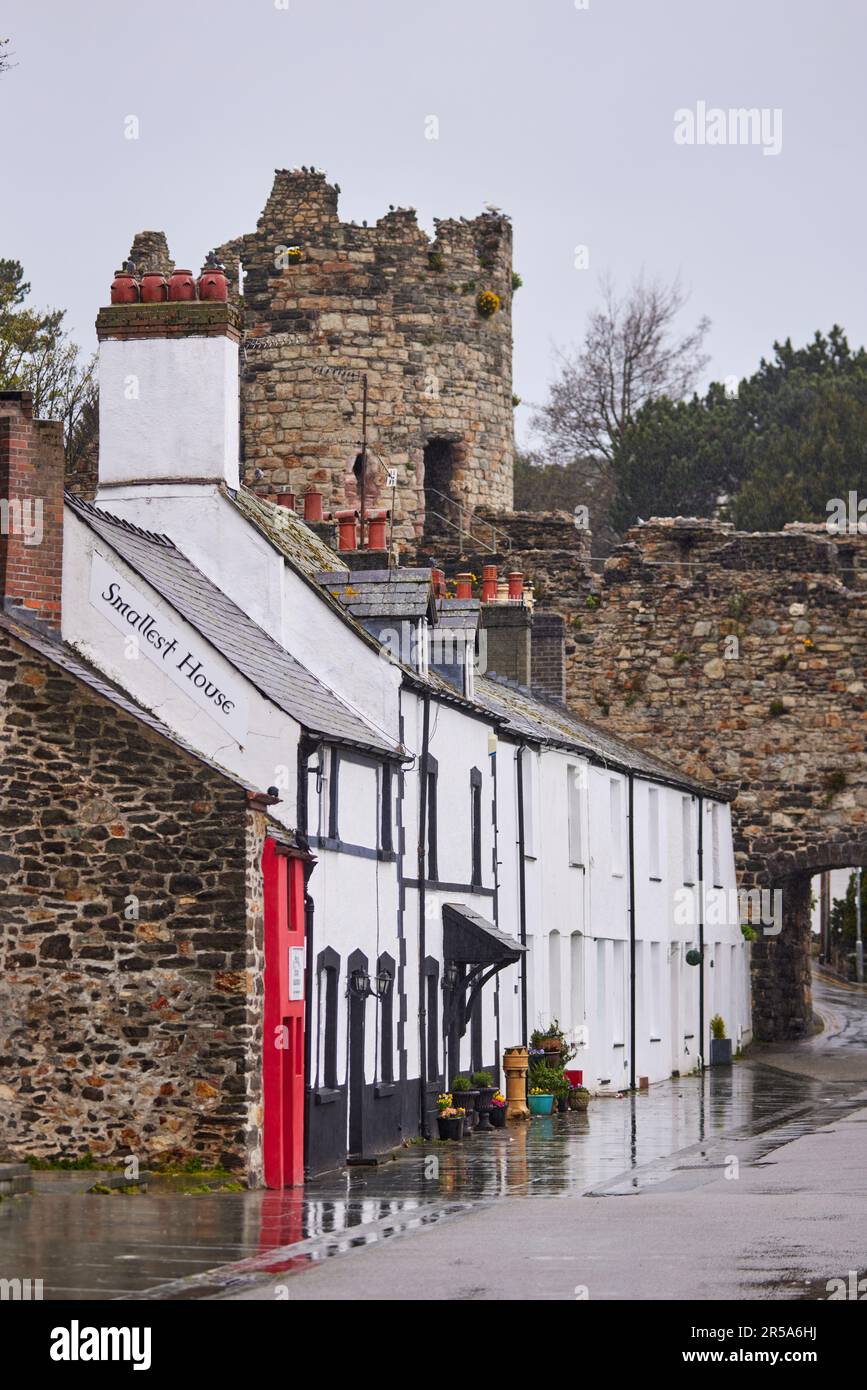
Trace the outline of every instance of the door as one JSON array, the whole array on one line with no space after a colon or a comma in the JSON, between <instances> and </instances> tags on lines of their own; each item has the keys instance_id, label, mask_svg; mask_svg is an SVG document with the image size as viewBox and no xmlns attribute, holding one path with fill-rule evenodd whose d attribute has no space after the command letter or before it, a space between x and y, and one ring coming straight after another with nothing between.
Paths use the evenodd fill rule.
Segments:
<instances>
[{"instance_id":1,"label":"door","mask_svg":"<svg viewBox=\"0 0 867 1390\"><path fill-rule=\"evenodd\" d=\"M304 916L304 868L302 859L288 856L274 840L267 838L263 855L264 929L265 968L264 973L263 1084L264 1103L263 1154L265 1185L273 1189L303 1183L305 921Z\"/></svg>"},{"instance_id":2,"label":"door","mask_svg":"<svg viewBox=\"0 0 867 1390\"><path fill-rule=\"evenodd\" d=\"M359 1157L364 1155L365 1082L365 1032L367 995L354 993L350 988L349 1003L349 1112L348 1154ZM349 957L347 968L350 981L356 970L368 974L368 958L360 951L356 951Z\"/></svg>"}]
</instances>

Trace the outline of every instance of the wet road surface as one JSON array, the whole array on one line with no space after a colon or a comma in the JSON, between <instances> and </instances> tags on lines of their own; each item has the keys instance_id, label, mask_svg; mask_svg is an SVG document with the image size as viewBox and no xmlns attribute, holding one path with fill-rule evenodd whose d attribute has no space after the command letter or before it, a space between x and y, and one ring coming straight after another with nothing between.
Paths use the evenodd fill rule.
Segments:
<instances>
[{"instance_id":1,"label":"wet road surface","mask_svg":"<svg viewBox=\"0 0 867 1390\"><path fill-rule=\"evenodd\" d=\"M43 1182L35 1196L0 1203L0 1271L6 1277L43 1278L45 1298L258 1298L443 1297L573 1297L582 1259L598 1280L593 1297L702 1297L688 1268L698 1210L717 1253L725 1251L746 1221L756 1249L727 1257L744 1296L801 1297L831 1262L857 1259L858 1221L836 1225L838 1198L816 1178L835 1135L835 1179L852 1185L847 1200L863 1217L867 1095L867 998L863 991L818 982L814 1001L826 1024L824 1033L795 1046L766 1048L730 1068L663 1083L637 1095L593 1100L589 1112L535 1119L529 1124L451 1145L420 1144L400 1153L396 1161L324 1175L299 1190L211 1195L87 1195L62 1182ZM764 1210L788 1164L788 1215L806 1228L782 1240L779 1202L773 1215ZM689 1292L659 1293L661 1256L641 1259L635 1253L649 1243L667 1257L668 1282L680 1269ZM598 1225L598 1239L613 1252L607 1276L590 1249ZM450 1270L457 1257L468 1277L448 1278L435 1292L436 1270ZM821 1249L825 1231L834 1228L841 1248ZM742 1204L735 1215L729 1205L734 1192ZM640 1203L600 1200L639 1196ZM714 1264L706 1277L720 1281Z\"/></svg>"}]
</instances>

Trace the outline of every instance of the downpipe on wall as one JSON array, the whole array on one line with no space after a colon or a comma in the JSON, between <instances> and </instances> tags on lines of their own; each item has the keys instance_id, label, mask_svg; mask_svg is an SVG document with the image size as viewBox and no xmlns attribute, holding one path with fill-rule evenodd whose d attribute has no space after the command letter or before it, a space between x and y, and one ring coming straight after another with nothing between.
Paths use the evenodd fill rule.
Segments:
<instances>
[{"instance_id":1,"label":"downpipe on wall","mask_svg":"<svg viewBox=\"0 0 867 1390\"><path fill-rule=\"evenodd\" d=\"M425 967L426 947L426 850L429 770L430 718L430 695L426 691L423 696L423 727L419 782L420 788L418 834L418 986L419 1008L419 1041L420 1133L422 1137L428 1138L426 1106L427 1069L427 1017Z\"/></svg>"},{"instance_id":2,"label":"downpipe on wall","mask_svg":"<svg viewBox=\"0 0 867 1390\"><path fill-rule=\"evenodd\" d=\"M631 771L628 775L628 828L629 920L630 994L630 1089L634 1090L636 1086L636 959L637 954L636 935L635 848L634 825L634 777Z\"/></svg>"},{"instance_id":3,"label":"downpipe on wall","mask_svg":"<svg viewBox=\"0 0 867 1390\"><path fill-rule=\"evenodd\" d=\"M516 753L517 793L517 816L518 836L517 840L519 879L519 917L520 941L524 949L521 959L521 1042L525 1048L528 1044L527 994L526 903L525 857L524 853L525 839L523 769L523 755L526 745L519 744Z\"/></svg>"}]
</instances>

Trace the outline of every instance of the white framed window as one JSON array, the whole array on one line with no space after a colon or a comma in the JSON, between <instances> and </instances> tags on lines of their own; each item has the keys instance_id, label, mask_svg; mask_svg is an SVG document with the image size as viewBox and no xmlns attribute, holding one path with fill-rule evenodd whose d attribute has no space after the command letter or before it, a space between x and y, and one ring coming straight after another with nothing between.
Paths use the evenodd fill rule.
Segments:
<instances>
[{"instance_id":1,"label":"white framed window","mask_svg":"<svg viewBox=\"0 0 867 1390\"><path fill-rule=\"evenodd\" d=\"M682 825L682 873L684 885L694 885L696 868L695 860L693 798L689 796L682 796L681 801Z\"/></svg>"},{"instance_id":2,"label":"white framed window","mask_svg":"<svg viewBox=\"0 0 867 1390\"><path fill-rule=\"evenodd\" d=\"M648 790L647 810L648 816L648 872L651 879L659 880L661 876L660 843L660 795L658 787L650 786Z\"/></svg>"},{"instance_id":3,"label":"white framed window","mask_svg":"<svg viewBox=\"0 0 867 1390\"><path fill-rule=\"evenodd\" d=\"M712 879L714 887L722 887L721 874L720 828L720 804L713 803L710 808L711 820L711 837Z\"/></svg>"},{"instance_id":4,"label":"white framed window","mask_svg":"<svg viewBox=\"0 0 867 1390\"><path fill-rule=\"evenodd\" d=\"M662 1027L662 943L655 942L645 943L645 948L649 953L649 967L648 971L649 991L648 1008L649 1030L651 1042L660 1040Z\"/></svg>"},{"instance_id":5,"label":"white framed window","mask_svg":"<svg viewBox=\"0 0 867 1390\"><path fill-rule=\"evenodd\" d=\"M623 843L624 839L622 779L613 776L609 781L610 838L611 872L613 876L622 876L624 871L623 860Z\"/></svg>"},{"instance_id":6,"label":"white framed window","mask_svg":"<svg viewBox=\"0 0 867 1390\"><path fill-rule=\"evenodd\" d=\"M583 835L584 783L585 777L584 766L569 764L566 769L567 778L568 835L569 865L584 867Z\"/></svg>"},{"instance_id":7,"label":"white framed window","mask_svg":"<svg viewBox=\"0 0 867 1390\"><path fill-rule=\"evenodd\" d=\"M523 802L524 854L529 857L535 857L536 851L536 764L537 760L532 749L524 747L520 753L522 774Z\"/></svg>"}]
</instances>

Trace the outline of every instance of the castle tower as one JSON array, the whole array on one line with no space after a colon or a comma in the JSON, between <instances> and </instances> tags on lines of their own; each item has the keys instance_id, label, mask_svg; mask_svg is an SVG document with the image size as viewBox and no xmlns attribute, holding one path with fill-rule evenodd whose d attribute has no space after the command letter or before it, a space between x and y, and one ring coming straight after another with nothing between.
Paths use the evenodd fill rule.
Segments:
<instances>
[{"instance_id":1,"label":"castle tower","mask_svg":"<svg viewBox=\"0 0 867 1390\"><path fill-rule=\"evenodd\" d=\"M425 533L458 521L458 508L512 507L513 433L511 311L512 289L511 226L506 216L491 211L473 219L438 220L433 242L418 226L413 209L392 209L371 228L339 221L337 187L313 170L280 170L255 231L215 248L234 286L243 272L244 360L242 372L242 448L245 484L261 493L320 491L327 510L360 506L360 452L365 375L367 388L368 453L365 474L365 509L394 508L394 537L411 545Z\"/></svg>"}]
</instances>

